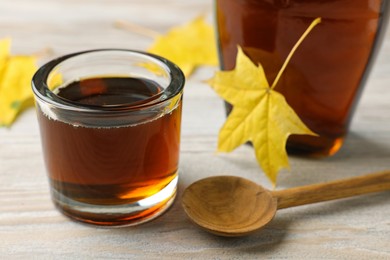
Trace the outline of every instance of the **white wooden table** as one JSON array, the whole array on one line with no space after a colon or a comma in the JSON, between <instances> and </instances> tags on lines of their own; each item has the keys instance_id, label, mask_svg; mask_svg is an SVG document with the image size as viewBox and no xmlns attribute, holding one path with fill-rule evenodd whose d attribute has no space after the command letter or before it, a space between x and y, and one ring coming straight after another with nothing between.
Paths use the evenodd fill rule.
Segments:
<instances>
[{"instance_id":1,"label":"white wooden table","mask_svg":"<svg viewBox=\"0 0 390 260\"><path fill-rule=\"evenodd\" d=\"M181 195L185 187L200 178L222 174L240 175L271 189L271 185L257 166L251 147L244 146L230 154L215 154L218 131L224 120L223 103L203 80L210 78L216 68L201 68L187 81L182 125L181 172L178 197L171 209L156 220L136 227L116 229L106 229L88 226L73 222L56 211L51 201L42 156L38 127L33 109L26 111L10 129L0 128L0 259L31 259L78 258L101 259L110 258L141 259L260 259L264 258L281 259L390 259L390 193L386 192L342 200L282 210L267 228L250 236L241 238L222 238L208 234L194 226L186 217L181 207ZM67 53L86 49L112 47L144 50L151 44L152 39L115 28L113 24L117 20L131 21L160 32L189 20L202 13L212 16L212 0L169 0L165 1L149 0L91 0L87 1L51 0L0 0L0 37L9 36L13 38L12 52L20 54L29 54L50 46L53 52L42 61ZM286 188L356 176L375 171L390 169L390 33L387 37L361 100L344 147L336 156L322 160L291 158L292 171L280 173L278 189Z\"/></svg>"}]
</instances>

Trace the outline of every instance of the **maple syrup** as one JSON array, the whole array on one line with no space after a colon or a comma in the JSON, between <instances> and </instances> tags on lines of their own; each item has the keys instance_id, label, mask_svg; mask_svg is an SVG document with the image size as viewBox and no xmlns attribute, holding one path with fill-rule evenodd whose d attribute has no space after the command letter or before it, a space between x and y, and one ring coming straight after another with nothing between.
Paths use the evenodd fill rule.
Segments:
<instances>
[{"instance_id":1,"label":"maple syrup","mask_svg":"<svg viewBox=\"0 0 390 260\"><path fill-rule=\"evenodd\" d=\"M339 150L347 133L351 118L371 66L386 23L390 4L384 0L330 0L326 1L318 0L216 0L216 7L221 68L225 70L234 69L238 44L256 65L259 61L263 66L268 80L271 85L287 56L296 42L315 18L322 17L322 22L305 39L296 52L278 83L275 89L283 94L288 102L306 125L320 136L293 135L288 139L287 148L289 153L312 155L331 155ZM232 108L227 103L228 109Z\"/></svg>"},{"instance_id":2,"label":"maple syrup","mask_svg":"<svg viewBox=\"0 0 390 260\"><path fill-rule=\"evenodd\" d=\"M45 161L52 189L53 198L59 209L71 217L87 222L104 225L116 225L125 224L135 219L139 221L152 215L162 207L166 206L167 200L172 199L173 194L151 208L130 214L123 214L115 206L128 205L150 197L164 189L171 183L176 181L178 168L180 135L181 107L181 101L170 113L160 115L148 114L143 123L117 127L87 127L63 122L59 120L54 120L39 109L38 114ZM67 101L75 102L83 105L108 107L112 105L125 104L141 106L150 102L150 98L158 97L162 90L157 84L145 79L118 77L110 78L92 78L74 82L56 91L57 96ZM112 213L104 215L87 211L78 211L67 205L88 205L92 208L113 207Z\"/></svg>"}]
</instances>

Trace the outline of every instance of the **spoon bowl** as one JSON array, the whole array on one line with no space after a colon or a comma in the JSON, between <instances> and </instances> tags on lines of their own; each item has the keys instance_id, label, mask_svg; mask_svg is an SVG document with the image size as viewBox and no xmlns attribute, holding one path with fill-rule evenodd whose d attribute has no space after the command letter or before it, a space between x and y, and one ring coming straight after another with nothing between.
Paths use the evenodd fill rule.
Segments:
<instances>
[{"instance_id":1,"label":"spoon bowl","mask_svg":"<svg viewBox=\"0 0 390 260\"><path fill-rule=\"evenodd\" d=\"M196 224L207 231L220 236L241 236L249 234L262 228L272 220L277 210L290 207L354 196L369 193L390 190L390 172L381 172L342 180L319 184L310 185L278 191L270 191L260 186L253 182L243 178L234 176L216 176L202 179L193 183L185 190L182 199L182 205L189 218Z\"/></svg>"},{"instance_id":2,"label":"spoon bowl","mask_svg":"<svg viewBox=\"0 0 390 260\"><path fill-rule=\"evenodd\" d=\"M212 233L223 236L238 236L250 233L261 228L273 219L277 209L277 202L269 191L254 183L244 178L231 176L216 176L197 181L187 188L183 195L182 202L185 211L191 220L206 230Z\"/></svg>"}]
</instances>

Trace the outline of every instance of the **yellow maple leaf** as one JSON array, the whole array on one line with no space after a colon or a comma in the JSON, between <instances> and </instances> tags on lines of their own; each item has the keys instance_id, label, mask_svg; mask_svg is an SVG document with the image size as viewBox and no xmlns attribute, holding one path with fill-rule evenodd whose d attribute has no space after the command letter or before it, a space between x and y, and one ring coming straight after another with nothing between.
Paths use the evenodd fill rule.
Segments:
<instances>
[{"instance_id":1,"label":"yellow maple leaf","mask_svg":"<svg viewBox=\"0 0 390 260\"><path fill-rule=\"evenodd\" d=\"M32 56L12 56L9 54L10 44L10 39L0 40L0 126L9 126L13 122L20 111L33 104L33 94L31 88L31 79L37 68L36 65L36 58Z\"/></svg>"},{"instance_id":2,"label":"yellow maple leaf","mask_svg":"<svg viewBox=\"0 0 390 260\"><path fill-rule=\"evenodd\" d=\"M186 76L189 76L197 66L206 65L216 66L218 63L214 31L212 26L206 23L203 17L199 17L182 26L173 28L164 35L158 36L152 46L148 50L148 52L165 57L178 65Z\"/></svg>"},{"instance_id":3,"label":"yellow maple leaf","mask_svg":"<svg viewBox=\"0 0 390 260\"><path fill-rule=\"evenodd\" d=\"M299 45L307 35L322 19L316 18L299 40L290 53L271 86L270 87L261 64L255 65L244 53L239 46L238 51L235 70L229 71L220 71L216 73L209 83L218 94L229 103L233 105L233 109L219 133L218 147L218 151L225 152L229 152L248 141L252 141L255 151L256 157L262 169L275 186L278 172L283 168L289 168L288 157L285 148L288 136L292 134L300 134L317 135L307 128L286 101L283 95L273 90L286 67L293 54Z\"/></svg>"}]
</instances>

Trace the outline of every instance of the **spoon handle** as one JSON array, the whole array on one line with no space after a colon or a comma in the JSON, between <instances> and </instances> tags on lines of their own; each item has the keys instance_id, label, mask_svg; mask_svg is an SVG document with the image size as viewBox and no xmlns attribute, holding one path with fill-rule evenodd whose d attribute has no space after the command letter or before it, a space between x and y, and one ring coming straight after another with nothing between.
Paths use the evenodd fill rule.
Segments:
<instances>
[{"instance_id":1,"label":"spoon handle","mask_svg":"<svg viewBox=\"0 0 390 260\"><path fill-rule=\"evenodd\" d=\"M277 198L277 208L279 209L314 203L319 202L343 198L369 193L390 190L390 171L375 173L357 177L335 181L319 184L310 185L277 191L272 191L273 197Z\"/></svg>"}]
</instances>

